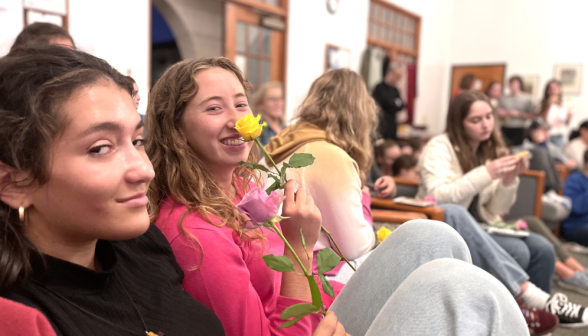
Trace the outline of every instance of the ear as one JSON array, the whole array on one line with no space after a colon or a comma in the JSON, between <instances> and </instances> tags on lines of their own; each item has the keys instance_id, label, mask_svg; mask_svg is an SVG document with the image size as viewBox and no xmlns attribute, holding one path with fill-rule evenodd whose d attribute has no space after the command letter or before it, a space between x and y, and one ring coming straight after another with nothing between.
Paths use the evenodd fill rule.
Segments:
<instances>
[{"instance_id":1,"label":"ear","mask_svg":"<svg viewBox=\"0 0 588 336\"><path fill-rule=\"evenodd\" d=\"M32 204L32 196L30 192L30 188L21 186L19 185L19 181L25 180L28 175L27 173L20 171L0 161L0 201L15 209L17 209L22 206L26 208Z\"/></svg>"}]
</instances>

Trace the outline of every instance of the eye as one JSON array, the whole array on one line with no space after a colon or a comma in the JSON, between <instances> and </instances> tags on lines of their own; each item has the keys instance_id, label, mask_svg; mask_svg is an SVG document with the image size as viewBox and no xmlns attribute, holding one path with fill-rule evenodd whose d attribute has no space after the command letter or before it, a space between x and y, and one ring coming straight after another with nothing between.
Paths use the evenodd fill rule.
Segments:
<instances>
[{"instance_id":1,"label":"eye","mask_svg":"<svg viewBox=\"0 0 588 336\"><path fill-rule=\"evenodd\" d=\"M112 150L112 146L108 145L103 145L101 146L97 146L90 149L89 152L90 154L101 155L107 154L111 152Z\"/></svg>"},{"instance_id":2,"label":"eye","mask_svg":"<svg viewBox=\"0 0 588 336\"><path fill-rule=\"evenodd\" d=\"M236 106L238 108L242 107L246 107L249 106L245 103L241 103Z\"/></svg>"},{"instance_id":3,"label":"eye","mask_svg":"<svg viewBox=\"0 0 588 336\"><path fill-rule=\"evenodd\" d=\"M133 145L139 147L143 147L145 144L145 139L138 139L134 141L133 140Z\"/></svg>"},{"instance_id":4,"label":"eye","mask_svg":"<svg viewBox=\"0 0 588 336\"><path fill-rule=\"evenodd\" d=\"M210 107L209 107L205 110L207 111L211 111L216 112L214 111L219 111L221 108L217 106L212 106Z\"/></svg>"}]
</instances>

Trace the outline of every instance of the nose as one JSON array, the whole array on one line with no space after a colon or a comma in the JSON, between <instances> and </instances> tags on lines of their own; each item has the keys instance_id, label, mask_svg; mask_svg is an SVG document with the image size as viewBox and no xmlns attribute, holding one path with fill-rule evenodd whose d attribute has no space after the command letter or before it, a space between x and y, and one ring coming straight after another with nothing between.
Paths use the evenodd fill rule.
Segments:
<instances>
[{"instance_id":1,"label":"nose","mask_svg":"<svg viewBox=\"0 0 588 336\"><path fill-rule=\"evenodd\" d=\"M125 157L126 164L125 179L128 183L135 184L140 184L144 183L148 185L152 181L154 177L154 172L153 167L145 152L138 150L136 146L132 146L130 151Z\"/></svg>"}]
</instances>

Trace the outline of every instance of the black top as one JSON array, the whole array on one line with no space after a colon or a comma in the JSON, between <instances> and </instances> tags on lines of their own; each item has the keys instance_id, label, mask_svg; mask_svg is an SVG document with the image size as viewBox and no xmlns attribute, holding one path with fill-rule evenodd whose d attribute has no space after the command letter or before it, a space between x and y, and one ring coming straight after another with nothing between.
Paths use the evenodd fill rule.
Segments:
<instances>
[{"instance_id":1,"label":"black top","mask_svg":"<svg viewBox=\"0 0 588 336\"><path fill-rule=\"evenodd\" d=\"M209 336L224 335L222 324L215 314L200 303L196 301L182 288L183 272L176 262L169 244L164 236L153 224L146 233L139 237L128 241L99 241L96 248L96 258L103 267L103 272L96 272L84 267L59 259L44 255L45 265L40 255L35 255L31 260L33 268L32 274L7 293L5 297L40 310L52 324L57 334L66 336L145 335L145 329L133 302L141 314L148 329L156 334L161 332L166 336Z\"/></svg>"},{"instance_id":2,"label":"black top","mask_svg":"<svg viewBox=\"0 0 588 336\"><path fill-rule=\"evenodd\" d=\"M388 139L386 138L396 139L396 114L404 108L403 100L400 97L400 93L398 89L383 82L382 82L376 86L372 94L374 99L380 107L382 111L382 117L380 127L380 131L383 138Z\"/></svg>"}]
</instances>

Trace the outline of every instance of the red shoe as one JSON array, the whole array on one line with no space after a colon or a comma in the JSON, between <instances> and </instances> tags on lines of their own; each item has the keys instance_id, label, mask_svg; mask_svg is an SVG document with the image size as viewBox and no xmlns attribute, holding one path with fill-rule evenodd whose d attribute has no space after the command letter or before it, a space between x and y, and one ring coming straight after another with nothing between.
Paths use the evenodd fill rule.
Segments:
<instances>
[{"instance_id":1,"label":"red shoe","mask_svg":"<svg viewBox=\"0 0 588 336\"><path fill-rule=\"evenodd\" d=\"M527 324L529 329L530 335L535 336L544 335L549 333L555 330L559 325L559 320L557 316L547 311L541 309L533 308L523 305L519 305Z\"/></svg>"}]
</instances>

